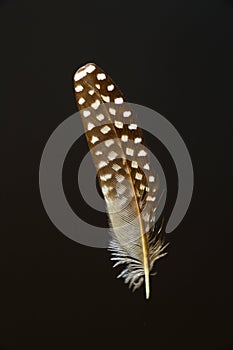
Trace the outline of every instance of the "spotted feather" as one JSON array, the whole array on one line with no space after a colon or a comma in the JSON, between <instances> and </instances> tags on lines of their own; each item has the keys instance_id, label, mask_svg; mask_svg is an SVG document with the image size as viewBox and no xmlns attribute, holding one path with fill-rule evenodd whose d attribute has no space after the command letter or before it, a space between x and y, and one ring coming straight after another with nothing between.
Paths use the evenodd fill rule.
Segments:
<instances>
[{"instance_id":1,"label":"spotted feather","mask_svg":"<svg viewBox=\"0 0 233 350\"><path fill-rule=\"evenodd\" d=\"M94 63L89 63L77 70L74 76L74 87L77 105L81 115L87 140L97 172L100 187L106 202L109 217L111 234L109 249L112 255L111 260L115 261L115 266L124 264L124 268L118 277L123 277L126 283L135 290L145 281L146 299L150 294L150 281L149 276L155 261L166 254L164 250L166 246L159 229L155 227L156 210L158 201L157 195L158 183L154 169L151 165L148 150L143 144L143 134L133 110L126 102L124 97L120 90L108 75Z\"/></svg>"}]
</instances>

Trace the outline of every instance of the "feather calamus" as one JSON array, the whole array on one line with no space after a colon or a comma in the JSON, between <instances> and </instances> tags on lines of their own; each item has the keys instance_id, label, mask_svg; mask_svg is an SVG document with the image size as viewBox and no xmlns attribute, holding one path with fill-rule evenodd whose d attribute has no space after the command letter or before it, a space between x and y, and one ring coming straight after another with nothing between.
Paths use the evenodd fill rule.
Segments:
<instances>
[{"instance_id":1,"label":"feather calamus","mask_svg":"<svg viewBox=\"0 0 233 350\"><path fill-rule=\"evenodd\" d=\"M105 200L109 218L111 236L109 246L111 258L115 263L114 267L124 265L123 269L118 277L122 277L134 291L145 281L145 291L147 300L150 294L150 273L156 260L165 255L164 250L166 246L161 231L155 224L155 214L158 203L156 198L158 187L155 172L151 165L147 150L143 144L143 135L132 109L126 102L120 90L107 74L94 63L89 63L77 70L74 76L74 86L77 105L81 115L87 140L95 167L96 167L99 184Z\"/></svg>"}]
</instances>

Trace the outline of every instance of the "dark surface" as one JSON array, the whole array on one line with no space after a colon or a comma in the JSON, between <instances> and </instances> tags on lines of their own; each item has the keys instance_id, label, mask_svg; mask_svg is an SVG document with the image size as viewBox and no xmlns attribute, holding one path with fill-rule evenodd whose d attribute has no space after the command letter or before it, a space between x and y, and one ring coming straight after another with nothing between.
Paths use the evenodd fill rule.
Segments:
<instances>
[{"instance_id":1,"label":"dark surface","mask_svg":"<svg viewBox=\"0 0 233 350\"><path fill-rule=\"evenodd\" d=\"M0 272L1 279L0 334L0 349L74 349L111 348L113 344L120 349L135 348L173 349L226 350L233 349L232 322L232 190L232 109L233 51L233 1L188 1L176 0L156 1L153 9L149 2L134 3L103 1L99 2L77 1L58 2L20 1L6 1L0 6L1 50L1 118L2 122L1 173L2 202ZM132 294L112 270L108 252L80 245L68 239L52 225L39 198L38 171L42 150L51 133L63 120L76 111L72 82L72 76L77 68L90 61L97 63L116 81L129 101L147 106L159 112L173 124L182 136L191 154L195 175L195 190L190 208L182 223L168 238L171 242L168 256L157 264L158 275L152 279L152 298L145 302L143 288ZM74 183L75 162L74 157L64 179L74 205L78 206ZM172 167L168 180L171 192L175 194L176 179L172 176ZM87 143L83 142L83 155L87 150ZM170 193L168 207L172 201Z\"/></svg>"}]
</instances>

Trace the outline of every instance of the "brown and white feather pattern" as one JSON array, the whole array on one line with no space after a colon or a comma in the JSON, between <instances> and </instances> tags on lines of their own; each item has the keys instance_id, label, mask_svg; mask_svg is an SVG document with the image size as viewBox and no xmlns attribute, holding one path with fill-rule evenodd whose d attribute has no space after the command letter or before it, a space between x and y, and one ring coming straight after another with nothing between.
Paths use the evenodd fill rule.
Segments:
<instances>
[{"instance_id":1,"label":"brown and white feather pattern","mask_svg":"<svg viewBox=\"0 0 233 350\"><path fill-rule=\"evenodd\" d=\"M157 183L155 173L151 166L147 150L143 145L143 135L133 112L125 100L120 90L106 73L93 63L89 63L79 69L74 76L74 85L77 105L81 114L87 140L97 172L99 183L105 199L111 228L111 236L109 247L112 255L111 260L115 261L115 266L123 264L124 268L118 277L123 277L126 283L135 290L145 281L146 298L149 298L150 291L149 280L149 275L155 261L164 255L164 243L160 230L155 230L155 215L157 204Z\"/></svg>"}]
</instances>

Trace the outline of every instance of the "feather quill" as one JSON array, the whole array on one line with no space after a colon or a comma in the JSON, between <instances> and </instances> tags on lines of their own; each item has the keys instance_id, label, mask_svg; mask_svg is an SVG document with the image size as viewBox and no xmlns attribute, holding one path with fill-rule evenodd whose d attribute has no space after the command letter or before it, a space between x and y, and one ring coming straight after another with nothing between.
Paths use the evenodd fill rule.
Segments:
<instances>
[{"instance_id":1,"label":"feather quill","mask_svg":"<svg viewBox=\"0 0 233 350\"><path fill-rule=\"evenodd\" d=\"M145 280L145 292L147 300L150 295L150 273L156 260L165 255L164 250L166 246L161 231L155 224L155 214L158 203L157 195L158 189L158 183L155 172L150 163L146 148L143 147L143 135L133 111L126 102L120 90L107 74L94 63L89 63L78 69L74 76L74 86L77 105L81 115L87 140L97 172L99 182L106 204L109 218L111 237L109 244L109 250L115 263L114 267L124 264L124 268L118 277L122 277L132 290L138 289Z\"/></svg>"}]
</instances>

